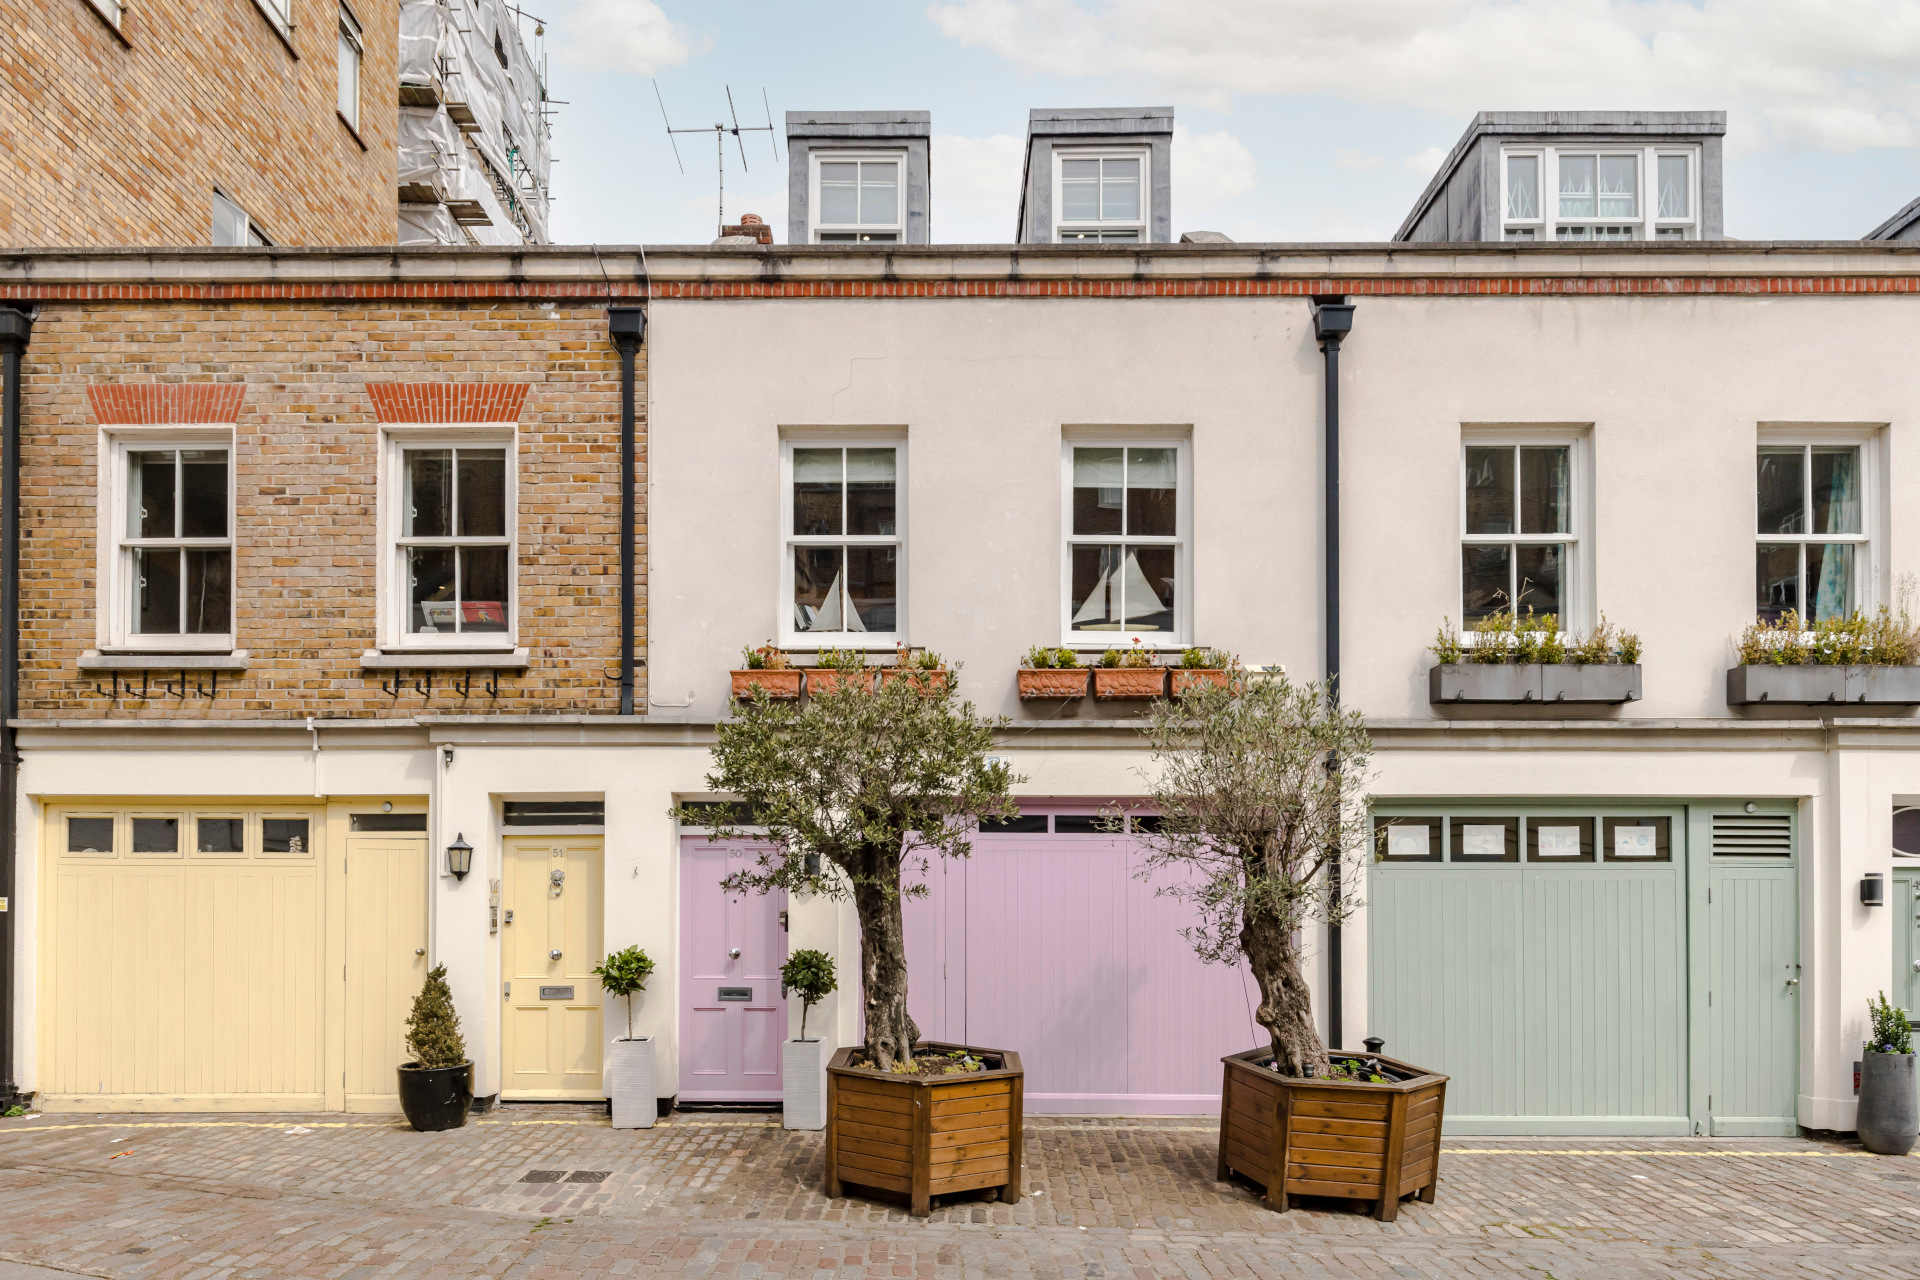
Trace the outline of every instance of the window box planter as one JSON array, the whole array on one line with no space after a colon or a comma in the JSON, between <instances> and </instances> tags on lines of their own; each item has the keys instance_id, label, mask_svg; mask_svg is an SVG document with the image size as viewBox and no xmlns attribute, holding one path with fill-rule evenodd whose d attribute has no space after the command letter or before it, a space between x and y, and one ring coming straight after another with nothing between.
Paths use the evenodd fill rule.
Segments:
<instances>
[{"instance_id":1,"label":"window box planter","mask_svg":"<svg viewBox=\"0 0 1920 1280\"><path fill-rule=\"evenodd\" d=\"M1585 664L1562 663L1536 664L1461 663L1436 665L1429 672L1429 701L1435 704L1464 703L1496 703L1617 704L1639 700L1642 695L1642 667L1638 664L1605 663Z\"/></svg>"},{"instance_id":2,"label":"window box planter","mask_svg":"<svg viewBox=\"0 0 1920 1280\"><path fill-rule=\"evenodd\" d=\"M1017 675L1018 695L1021 699L1074 699L1084 697L1087 693L1091 672L1088 668L1020 668Z\"/></svg>"},{"instance_id":3,"label":"window box planter","mask_svg":"<svg viewBox=\"0 0 1920 1280\"><path fill-rule=\"evenodd\" d=\"M863 685L871 691L875 672L870 669L859 669L850 671L832 668L816 667L805 669L807 691L810 696L834 692L844 684Z\"/></svg>"},{"instance_id":4,"label":"window box planter","mask_svg":"<svg viewBox=\"0 0 1920 1280\"><path fill-rule=\"evenodd\" d=\"M1920 666L1799 664L1793 665L1756 664L1730 668L1727 677L1727 699L1730 705L1776 704L1811 705L1847 703L1873 705L1920 705Z\"/></svg>"},{"instance_id":5,"label":"window box planter","mask_svg":"<svg viewBox=\"0 0 1920 1280\"><path fill-rule=\"evenodd\" d=\"M857 1048L839 1048L828 1063L824 1190L827 1197L841 1197L845 1182L907 1196L912 1216L929 1217L932 1196L996 1187L1002 1203L1017 1203L1022 1195L1021 1170L1024 1073L1017 1053L929 1042L916 1047L936 1051L967 1050L1000 1068L948 1077L901 1076L848 1065Z\"/></svg>"},{"instance_id":6,"label":"window box planter","mask_svg":"<svg viewBox=\"0 0 1920 1280\"><path fill-rule=\"evenodd\" d=\"M732 696L736 699L750 698L755 687L764 689L768 697L775 700L791 700L800 698L804 673L798 668L781 669L761 669L735 670L731 672Z\"/></svg>"},{"instance_id":7,"label":"window box planter","mask_svg":"<svg viewBox=\"0 0 1920 1280\"><path fill-rule=\"evenodd\" d=\"M1217 1174L1222 1181L1235 1172L1264 1186L1269 1207L1285 1212L1294 1194L1374 1201L1380 1221L1394 1221L1401 1197L1416 1192L1425 1203L1434 1202L1446 1077L1385 1057L1376 1058L1388 1074L1403 1078L1387 1084L1281 1077L1262 1064L1272 1059L1271 1049L1261 1048L1226 1057Z\"/></svg>"},{"instance_id":8,"label":"window box planter","mask_svg":"<svg viewBox=\"0 0 1920 1280\"><path fill-rule=\"evenodd\" d=\"M1177 698L1210 687L1225 687L1228 683L1228 672L1224 669L1192 668L1173 668L1170 673L1172 695Z\"/></svg>"},{"instance_id":9,"label":"window box planter","mask_svg":"<svg viewBox=\"0 0 1920 1280\"><path fill-rule=\"evenodd\" d=\"M1105 700L1132 699L1149 699L1163 696L1166 688L1167 669L1158 667L1114 667L1092 669L1095 698Z\"/></svg>"},{"instance_id":10,"label":"window box planter","mask_svg":"<svg viewBox=\"0 0 1920 1280\"><path fill-rule=\"evenodd\" d=\"M905 668L893 667L879 669L880 678L883 684L890 684L897 680L907 680L927 696L935 696L943 691L952 678L952 672L944 668Z\"/></svg>"}]
</instances>

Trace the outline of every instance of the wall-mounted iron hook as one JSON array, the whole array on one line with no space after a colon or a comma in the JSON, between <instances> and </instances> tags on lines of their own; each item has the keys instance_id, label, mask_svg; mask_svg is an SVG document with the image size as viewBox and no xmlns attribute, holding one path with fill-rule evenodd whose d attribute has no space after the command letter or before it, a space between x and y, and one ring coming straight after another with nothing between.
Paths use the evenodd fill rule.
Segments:
<instances>
[{"instance_id":1,"label":"wall-mounted iron hook","mask_svg":"<svg viewBox=\"0 0 1920 1280\"><path fill-rule=\"evenodd\" d=\"M497 698L499 693L497 670L490 670L488 674L486 688L490 697Z\"/></svg>"}]
</instances>

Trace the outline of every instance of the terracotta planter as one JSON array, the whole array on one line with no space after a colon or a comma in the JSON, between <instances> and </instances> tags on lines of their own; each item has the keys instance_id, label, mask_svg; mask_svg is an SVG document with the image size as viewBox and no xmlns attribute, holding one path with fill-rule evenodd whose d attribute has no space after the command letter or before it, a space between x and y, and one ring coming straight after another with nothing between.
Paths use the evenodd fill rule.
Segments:
<instances>
[{"instance_id":1,"label":"terracotta planter","mask_svg":"<svg viewBox=\"0 0 1920 1280\"><path fill-rule=\"evenodd\" d=\"M845 670L815 667L806 669L806 688L810 696L833 692L846 684L863 685L871 690L875 672L870 669Z\"/></svg>"},{"instance_id":2,"label":"terracotta planter","mask_svg":"<svg viewBox=\"0 0 1920 1280\"><path fill-rule=\"evenodd\" d=\"M1225 687L1228 683L1228 672L1224 669L1188 668L1173 668L1171 672L1171 691L1175 698L1209 687Z\"/></svg>"},{"instance_id":3,"label":"terracotta planter","mask_svg":"<svg viewBox=\"0 0 1920 1280\"><path fill-rule=\"evenodd\" d=\"M1165 668L1121 668L1093 668L1094 696L1099 699L1148 699L1164 696L1167 672Z\"/></svg>"},{"instance_id":4,"label":"terracotta planter","mask_svg":"<svg viewBox=\"0 0 1920 1280\"><path fill-rule=\"evenodd\" d=\"M731 672L732 696L737 699L749 698L755 686L764 689L768 697L775 700L791 700L800 698L804 673L799 669L776 669L735 670Z\"/></svg>"},{"instance_id":5,"label":"terracotta planter","mask_svg":"<svg viewBox=\"0 0 1920 1280\"><path fill-rule=\"evenodd\" d=\"M945 668L928 669L891 667L879 669L882 684L890 684L897 680L906 679L924 694L934 696L944 691L953 674Z\"/></svg>"},{"instance_id":6,"label":"terracotta planter","mask_svg":"<svg viewBox=\"0 0 1920 1280\"><path fill-rule=\"evenodd\" d=\"M1434 1202L1446 1077L1380 1055L1378 1062L1407 1080L1386 1084L1284 1078L1257 1064L1272 1057L1269 1048L1224 1057L1223 1103L1217 1173L1222 1181L1235 1172L1265 1187L1268 1206L1286 1212L1293 1194L1374 1201L1381 1221L1394 1220L1401 1197L1414 1192L1425 1203Z\"/></svg>"},{"instance_id":7,"label":"terracotta planter","mask_svg":"<svg viewBox=\"0 0 1920 1280\"><path fill-rule=\"evenodd\" d=\"M1083 668L1038 669L1020 668L1017 674L1019 697L1023 699L1039 699L1080 698L1086 695L1091 671Z\"/></svg>"},{"instance_id":8,"label":"terracotta planter","mask_svg":"<svg viewBox=\"0 0 1920 1280\"><path fill-rule=\"evenodd\" d=\"M1022 1193L1021 1172L1024 1073L1017 1053L930 1042L917 1047L941 1052L961 1049L1002 1063L1002 1069L924 1079L847 1066L858 1048L840 1048L828 1063L824 1191L828 1197L839 1197L848 1183L907 1196L912 1216L929 1216L932 1196L996 1187L1002 1203L1018 1203Z\"/></svg>"}]
</instances>

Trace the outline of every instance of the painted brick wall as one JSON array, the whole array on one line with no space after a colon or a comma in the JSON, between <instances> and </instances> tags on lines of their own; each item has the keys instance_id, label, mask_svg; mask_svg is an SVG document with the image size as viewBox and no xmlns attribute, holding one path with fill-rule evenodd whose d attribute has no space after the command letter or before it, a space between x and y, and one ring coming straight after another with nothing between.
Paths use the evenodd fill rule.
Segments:
<instances>
[{"instance_id":1,"label":"painted brick wall","mask_svg":"<svg viewBox=\"0 0 1920 1280\"><path fill-rule=\"evenodd\" d=\"M620 366L602 307L514 300L363 301L50 304L41 308L23 370L22 716L32 718L231 718L618 711ZM500 674L496 698L475 682L464 699L443 672L426 692L382 693L386 673L361 671L359 655L376 645L376 489L379 431L372 383L391 404L420 397L392 392L390 384L486 384L472 395L430 394L426 406L475 403L518 409L519 643L532 651L528 672ZM215 416L236 400L235 643L250 654L250 670L221 676L217 695L167 696L158 686L174 674L154 671L145 700L75 666L79 654L96 647L96 489L102 416L137 419L145 402L165 401L181 418ZM645 493L645 348L639 358L640 466L636 503ZM645 509L640 506L637 539L644 602ZM636 621L644 647L645 603Z\"/></svg>"},{"instance_id":2,"label":"painted brick wall","mask_svg":"<svg viewBox=\"0 0 1920 1280\"><path fill-rule=\"evenodd\" d=\"M363 28L364 53L358 138L336 114L338 0L290 0L294 33L284 41L252 0L182 3L131 0L118 37L88 0L29 0L5 6L0 40L0 246L203 246L211 243L211 191L216 185L242 205L278 245L385 245L397 239L397 5L395 0L349 0Z\"/></svg>"}]
</instances>

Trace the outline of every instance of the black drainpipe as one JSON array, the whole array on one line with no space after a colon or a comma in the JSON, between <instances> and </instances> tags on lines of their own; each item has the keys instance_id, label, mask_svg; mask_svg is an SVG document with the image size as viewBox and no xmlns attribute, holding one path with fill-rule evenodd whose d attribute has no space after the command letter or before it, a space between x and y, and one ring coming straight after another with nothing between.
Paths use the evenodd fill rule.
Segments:
<instances>
[{"instance_id":1,"label":"black drainpipe","mask_svg":"<svg viewBox=\"0 0 1920 1280\"><path fill-rule=\"evenodd\" d=\"M636 600L635 545L636 522L635 501L636 475L636 355L645 333L645 312L640 308L613 308L608 311L610 336L618 348L621 362L621 626L620 715L633 715L635 682L635 610Z\"/></svg>"},{"instance_id":2,"label":"black drainpipe","mask_svg":"<svg viewBox=\"0 0 1920 1280\"><path fill-rule=\"evenodd\" d=\"M19 758L12 724L18 713L19 451L21 405L20 376L23 353L30 339L32 320L25 312L0 308L0 378L4 384L0 400L0 898L6 905L0 912L0 1112L10 1108L20 1099L15 1068L15 939L17 839L16 820Z\"/></svg>"},{"instance_id":3,"label":"black drainpipe","mask_svg":"<svg viewBox=\"0 0 1920 1280\"><path fill-rule=\"evenodd\" d=\"M1325 599L1325 668L1329 703L1336 712L1340 704L1340 657L1339 354L1342 339L1352 330L1354 308L1343 296L1315 297L1313 312L1315 334L1324 355ZM1337 920L1329 922L1327 932L1328 956L1327 984L1329 1048L1340 1049L1343 1039L1342 932ZM1331 902L1337 908L1341 895L1341 851L1335 850L1331 862Z\"/></svg>"}]
</instances>

